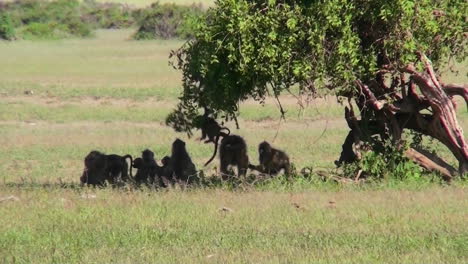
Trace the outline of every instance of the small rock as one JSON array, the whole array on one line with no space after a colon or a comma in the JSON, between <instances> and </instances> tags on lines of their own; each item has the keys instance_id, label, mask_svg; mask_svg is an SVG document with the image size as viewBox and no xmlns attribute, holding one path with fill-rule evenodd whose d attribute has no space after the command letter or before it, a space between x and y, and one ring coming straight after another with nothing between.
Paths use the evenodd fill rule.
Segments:
<instances>
[{"instance_id":1,"label":"small rock","mask_svg":"<svg viewBox=\"0 0 468 264\"><path fill-rule=\"evenodd\" d=\"M20 199L18 197L11 195L9 196L0 198L0 202L15 201L19 201Z\"/></svg>"},{"instance_id":2,"label":"small rock","mask_svg":"<svg viewBox=\"0 0 468 264\"><path fill-rule=\"evenodd\" d=\"M86 199L96 199L97 196L94 194L83 194L82 193L81 198Z\"/></svg>"},{"instance_id":3,"label":"small rock","mask_svg":"<svg viewBox=\"0 0 468 264\"><path fill-rule=\"evenodd\" d=\"M233 210L227 207L223 207L219 209L219 211L224 212L233 212Z\"/></svg>"},{"instance_id":4,"label":"small rock","mask_svg":"<svg viewBox=\"0 0 468 264\"><path fill-rule=\"evenodd\" d=\"M292 205L292 206L298 210L302 211L306 211L307 209L307 208L297 203L293 202Z\"/></svg>"},{"instance_id":5,"label":"small rock","mask_svg":"<svg viewBox=\"0 0 468 264\"><path fill-rule=\"evenodd\" d=\"M31 121L26 121L27 124L33 126L37 125L36 124L35 122Z\"/></svg>"}]
</instances>

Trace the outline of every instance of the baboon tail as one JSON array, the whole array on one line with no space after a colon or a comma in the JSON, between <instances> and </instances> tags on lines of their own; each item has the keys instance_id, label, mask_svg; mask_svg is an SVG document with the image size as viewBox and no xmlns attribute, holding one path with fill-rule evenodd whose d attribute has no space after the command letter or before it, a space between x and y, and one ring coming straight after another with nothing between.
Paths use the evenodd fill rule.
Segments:
<instances>
[{"instance_id":1,"label":"baboon tail","mask_svg":"<svg viewBox=\"0 0 468 264\"><path fill-rule=\"evenodd\" d=\"M127 158L128 159L130 159L129 174L131 179L132 177L133 179L132 169L133 159L131 155L128 154L124 156L123 157L126 163Z\"/></svg>"},{"instance_id":2,"label":"baboon tail","mask_svg":"<svg viewBox=\"0 0 468 264\"><path fill-rule=\"evenodd\" d=\"M218 145L218 143L220 135L217 135L214 143L215 145L215 147L214 152L212 156L204 165L205 166L207 166L215 157L217 153Z\"/></svg>"},{"instance_id":3,"label":"baboon tail","mask_svg":"<svg viewBox=\"0 0 468 264\"><path fill-rule=\"evenodd\" d=\"M229 136L230 134L230 129L226 127L222 127L221 130L227 130L227 133L222 133L223 136Z\"/></svg>"}]
</instances>

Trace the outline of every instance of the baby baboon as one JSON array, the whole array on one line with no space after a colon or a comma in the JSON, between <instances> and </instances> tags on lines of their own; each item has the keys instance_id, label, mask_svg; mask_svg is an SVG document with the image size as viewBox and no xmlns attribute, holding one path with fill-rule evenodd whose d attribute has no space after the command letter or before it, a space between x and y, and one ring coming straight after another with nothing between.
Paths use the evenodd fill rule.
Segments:
<instances>
[{"instance_id":1,"label":"baby baboon","mask_svg":"<svg viewBox=\"0 0 468 264\"><path fill-rule=\"evenodd\" d=\"M290 163L288 155L283 151L273 148L268 142L264 141L265 142L260 143L258 148L259 154L259 159L260 165L257 166L249 164L249 168L265 173L272 175L277 175L283 168L286 175L290 175Z\"/></svg>"},{"instance_id":2,"label":"baby baboon","mask_svg":"<svg viewBox=\"0 0 468 264\"><path fill-rule=\"evenodd\" d=\"M212 142L215 146L213 156L203 165L206 166L215 158L217 152L219 139L221 137L225 137L230 135L230 130L226 127L219 125L217 121L213 118L209 116L209 112L205 107L205 112L203 116L201 116L200 124L200 128L202 133L200 140L204 140L207 136L208 138L204 143L208 143ZM227 132L223 132L224 129Z\"/></svg>"},{"instance_id":3,"label":"baby baboon","mask_svg":"<svg viewBox=\"0 0 468 264\"><path fill-rule=\"evenodd\" d=\"M173 176L173 172L171 164L170 166L171 159L169 156L165 156L161 161L162 165L159 169L158 175L161 177L161 181L163 182L166 187L175 183Z\"/></svg>"},{"instance_id":4,"label":"baby baboon","mask_svg":"<svg viewBox=\"0 0 468 264\"><path fill-rule=\"evenodd\" d=\"M245 176L249 163L246 144L244 140L241 136L235 135L230 135L223 138L221 142L220 149L220 170L224 179L228 174L228 168L230 165L237 166L238 172L238 177Z\"/></svg>"},{"instance_id":5,"label":"baby baboon","mask_svg":"<svg viewBox=\"0 0 468 264\"><path fill-rule=\"evenodd\" d=\"M143 183L148 184L156 184L159 186L164 186L161 180L161 167L159 166L154 158L154 152L148 149L147 149L142 152L142 158L136 158L133 163L133 167L138 169L138 170L135 176L135 181L139 184Z\"/></svg>"},{"instance_id":6,"label":"baby baboon","mask_svg":"<svg viewBox=\"0 0 468 264\"><path fill-rule=\"evenodd\" d=\"M102 153L98 151L92 151L85 157L84 162L85 168L81 177L80 176L80 180L83 184L94 185L104 185L106 179L109 183L114 184L118 177L120 176L123 181L127 181L129 178L129 168L126 160L130 158L130 164L132 164L132 156L128 155L122 156L114 154L107 155ZM130 178L132 175L132 171L130 166Z\"/></svg>"},{"instance_id":7,"label":"baby baboon","mask_svg":"<svg viewBox=\"0 0 468 264\"><path fill-rule=\"evenodd\" d=\"M161 167L164 168L168 166L170 162L170 158L169 156L165 156L165 158L164 156L162 160L161 158L161 162L163 166Z\"/></svg>"},{"instance_id":8,"label":"baby baboon","mask_svg":"<svg viewBox=\"0 0 468 264\"><path fill-rule=\"evenodd\" d=\"M186 147L186 143L180 139L176 139L172 145L172 152L167 170L169 172L174 172L169 176L174 176L177 181L185 183L192 183L196 179L197 173L196 168L187 152Z\"/></svg>"}]
</instances>

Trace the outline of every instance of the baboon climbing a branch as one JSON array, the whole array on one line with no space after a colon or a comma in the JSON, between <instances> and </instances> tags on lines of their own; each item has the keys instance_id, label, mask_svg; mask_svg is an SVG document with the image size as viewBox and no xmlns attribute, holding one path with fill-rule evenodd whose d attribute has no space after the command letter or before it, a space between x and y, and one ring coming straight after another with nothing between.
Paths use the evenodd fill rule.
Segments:
<instances>
[{"instance_id":1,"label":"baboon climbing a branch","mask_svg":"<svg viewBox=\"0 0 468 264\"><path fill-rule=\"evenodd\" d=\"M207 138L204 143L208 143L212 142L215 146L213 156L203 165L206 166L215 158L217 152L219 139L221 137L225 137L230 135L230 131L229 128L219 125L217 121L213 118L209 116L209 110L205 107L205 112L203 116L199 116L199 127L201 130L202 135L200 140Z\"/></svg>"}]
</instances>

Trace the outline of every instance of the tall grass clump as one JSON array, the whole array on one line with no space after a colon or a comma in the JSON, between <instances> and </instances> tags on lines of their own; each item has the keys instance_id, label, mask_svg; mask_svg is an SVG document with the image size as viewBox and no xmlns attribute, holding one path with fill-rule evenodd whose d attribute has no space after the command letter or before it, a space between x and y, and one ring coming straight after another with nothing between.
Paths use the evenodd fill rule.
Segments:
<instances>
[{"instance_id":1,"label":"tall grass clump","mask_svg":"<svg viewBox=\"0 0 468 264\"><path fill-rule=\"evenodd\" d=\"M196 26L198 19L202 16L203 11L200 5L184 6L180 6L173 4L164 4L154 3L148 8L141 11L141 19L139 22L139 27L137 32L134 37L136 40L153 39L164 39L175 38L186 39L192 37L194 27Z\"/></svg>"},{"instance_id":2,"label":"tall grass clump","mask_svg":"<svg viewBox=\"0 0 468 264\"><path fill-rule=\"evenodd\" d=\"M20 0L6 4L2 7L2 11L10 15L14 26L18 28L19 36L25 39L43 39L73 37L87 37L92 34L91 27L81 18L82 14L79 0L73 0L39 1L30 0Z\"/></svg>"},{"instance_id":3,"label":"tall grass clump","mask_svg":"<svg viewBox=\"0 0 468 264\"><path fill-rule=\"evenodd\" d=\"M344 175L347 177L357 179L361 178L374 179L380 179L406 181L417 180L423 176L422 168L416 164L405 155L405 151L409 148L409 144L396 145L389 141L386 141L385 143L376 147L372 150L366 151L362 151L361 155L355 162L344 165Z\"/></svg>"},{"instance_id":4,"label":"tall grass clump","mask_svg":"<svg viewBox=\"0 0 468 264\"><path fill-rule=\"evenodd\" d=\"M127 28L134 26L137 20L136 16L139 14L139 10L133 9L128 5L117 3L99 3L94 0L85 0L82 6L82 10L83 14L82 17L85 22L89 24L94 28L114 29Z\"/></svg>"},{"instance_id":5,"label":"tall grass clump","mask_svg":"<svg viewBox=\"0 0 468 264\"><path fill-rule=\"evenodd\" d=\"M9 40L13 40L15 37L15 31L13 23L9 14L7 13L0 13L0 39Z\"/></svg>"}]
</instances>

